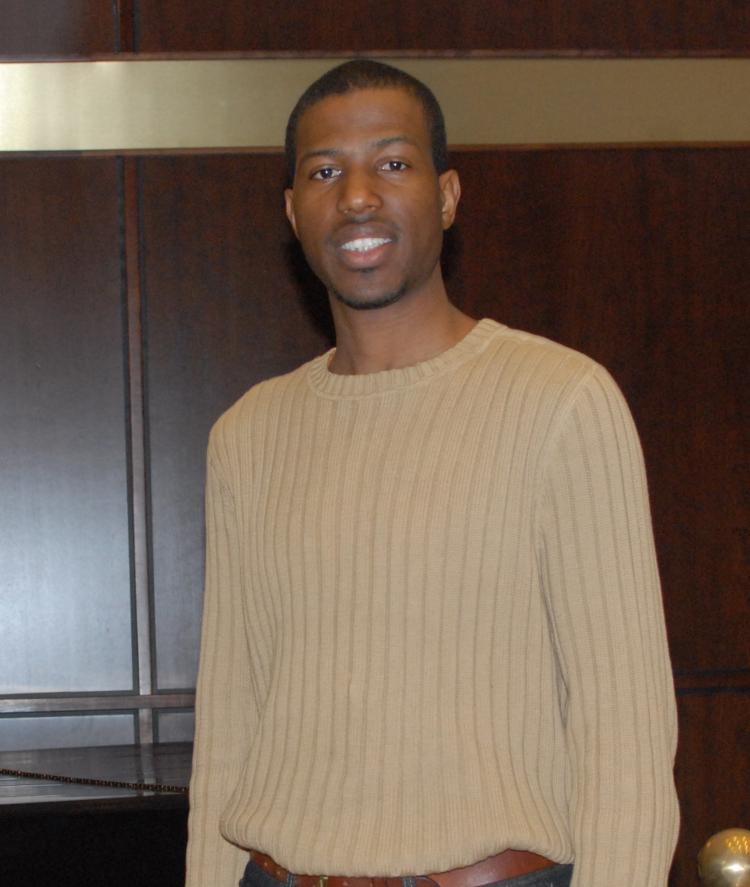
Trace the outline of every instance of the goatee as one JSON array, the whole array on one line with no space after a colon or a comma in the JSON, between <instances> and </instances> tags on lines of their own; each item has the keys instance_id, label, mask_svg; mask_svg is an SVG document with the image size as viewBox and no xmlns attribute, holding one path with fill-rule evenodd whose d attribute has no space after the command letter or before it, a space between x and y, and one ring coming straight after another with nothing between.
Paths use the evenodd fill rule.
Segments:
<instances>
[{"instance_id":1,"label":"goatee","mask_svg":"<svg viewBox=\"0 0 750 887\"><path fill-rule=\"evenodd\" d=\"M404 285L398 290L381 295L372 299L360 299L346 295L333 288L328 291L334 298L346 306L355 310L372 310L386 307L400 300L406 292L407 287Z\"/></svg>"}]
</instances>

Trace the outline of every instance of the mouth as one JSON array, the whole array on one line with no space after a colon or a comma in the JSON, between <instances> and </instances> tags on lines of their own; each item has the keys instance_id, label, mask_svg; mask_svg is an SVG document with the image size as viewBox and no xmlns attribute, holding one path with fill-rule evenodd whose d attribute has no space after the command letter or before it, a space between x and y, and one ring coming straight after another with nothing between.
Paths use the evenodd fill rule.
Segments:
<instances>
[{"instance_id":1,"label":"mouth","mask_svg":"<svg viewBox=\"0 0 750 887\"><path fill-rule=\"evenodd\" d=\"M361 236L344 241L338 248L342 263L353 270L366 270L378 265L387 253L389 248L394 241L391 237L377 236Z\"/></svg>"},{"instance_id":2,"label":"mouth","mask_svg":"<svg viewBox=\"0 0 750 887\"><path fill-rule=\"evenodd\" d=\"M346 242L341 245L341 249L348 252L359 253L363 253L371 251L391 242L390 238L378 237L361 237Z\"/></svg>"}]
</instances>

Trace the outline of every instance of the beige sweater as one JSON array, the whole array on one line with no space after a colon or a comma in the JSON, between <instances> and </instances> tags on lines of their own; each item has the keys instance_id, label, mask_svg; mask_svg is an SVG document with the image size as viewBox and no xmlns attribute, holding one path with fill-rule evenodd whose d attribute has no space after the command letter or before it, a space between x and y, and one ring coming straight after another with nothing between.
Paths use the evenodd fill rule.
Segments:
<instances>
[{"instance_id":1,"label":"beige sweater","mask_svg":"<svg viewBox=\"0 0 750 887\"><path fill-rule=\"evenodd\" d=\"M294 872L352 875L418 874L463 866L509 847L531 849L563 863L575 860L573 887L664 887L679 823L672 774L676 730L673 692L640 447L629 412L616 386L602 368L574 351L484 319L454 348L418 366L359 376L331 375L325 354L291 373L255 386L216 423L209 445L207 499L207 573L188 855L189 887L235 887L248 858L243 848L261 849Z\"/></svg>"}]
</instances>

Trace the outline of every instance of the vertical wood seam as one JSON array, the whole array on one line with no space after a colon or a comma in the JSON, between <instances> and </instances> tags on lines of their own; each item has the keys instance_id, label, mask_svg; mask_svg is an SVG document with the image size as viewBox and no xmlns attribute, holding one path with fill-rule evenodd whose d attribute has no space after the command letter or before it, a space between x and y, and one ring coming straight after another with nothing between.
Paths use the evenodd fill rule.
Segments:
<instances>
[{"instance_id":1,"label":"vertical wood seam","mask_svg":"<svg viewBox=\"0 0 750 887\"><path fill-rule=\"evenodd\" d=\"M135 0L113 0L113 12L115 32L115 49L117 53L129 53L136 52L136 17Z\"/></svg>"},{"instance_id":2,"label":"vertical wood seam","mask_svg":"<svg viewBox=\"0 0 750 887\"><path fill-rule=\"evenodd\" d=\"M127 318L128 443L131 481L132 561L133 576L138 690L142 696L154 693L153 644L150 561L148 553L148 517L145 438L141 271L139 232L139 203L138 184L139 162L136 158L124 158L123 162L123 193L125 266ZM151 709L141 709L139 715L139 742L153 742L153 718Z\"/></svg>"}]
</instances>

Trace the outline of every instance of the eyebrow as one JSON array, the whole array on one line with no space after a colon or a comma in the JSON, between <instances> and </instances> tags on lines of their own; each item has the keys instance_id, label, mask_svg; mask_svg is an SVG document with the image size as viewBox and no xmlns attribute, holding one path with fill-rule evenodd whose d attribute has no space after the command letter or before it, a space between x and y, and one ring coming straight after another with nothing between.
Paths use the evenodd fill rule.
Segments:
<instances>
[{"instance_id":1,"label":"eyebrow","mask_svg":"<svg viewBox=\"0 0 750 887\"><path fill-rule=\"evenodd\" d=\"M416 146L417 142L412 138L406 135L395 135L375 140L367 145L367 148L376 150L381 149L395 143L403 143ZM318 157L329 157L334 158L346 153L342 150L337 148L322 148L306 152L298 159L298 166L309 160Z\"/></svg>"}]
</instances>

